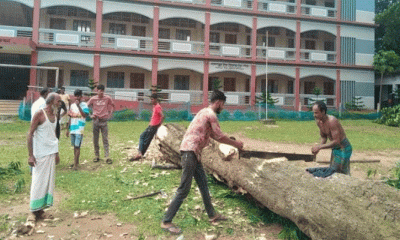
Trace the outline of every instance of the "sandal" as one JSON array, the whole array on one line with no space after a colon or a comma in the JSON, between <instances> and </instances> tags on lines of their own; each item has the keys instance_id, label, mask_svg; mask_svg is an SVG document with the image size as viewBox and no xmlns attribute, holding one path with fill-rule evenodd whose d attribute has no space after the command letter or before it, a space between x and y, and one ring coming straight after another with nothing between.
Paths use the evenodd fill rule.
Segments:
<instances>
[{"instance_id":1,"label":"sandal","mask_svg":"<svg viewBox=\"0 0 400 240\"><path fill-rule=\"evenodd\" d=\"M228 219L224 216L220 214L217 215L208 221L211 222L209 223L215 224L222 221L227 221Z\"/></svg>"},{"instance_id":2,"label":"sandal","mask_svg":"<svg viewBox=\"0 0 400 240\"><path fill-rule=\"evenodd\" d=\"M100 158L99 157L95 157L93 160L93 162L99 162L100 160Z\"/></svg>"},{"instance_id":3,"label":"sandal","mask_svg":"<svg viewBox=\"0 0 400 240\"><path fill-rule=\"evenodd\" d=\"M108 164L112 164L112 159L108 158L107 157L106 163Z\"/></svg>"},{"instance_id":4,"label":"sandal","mask_svg":"<svg viewBox=\"0 0 400 240\"><path fill-rule=\"evenodd\" d=\"M161 227L164 231L169 232L171 234L176 235L180 235L182 232L182 230L178 227L172 224L171 226L167 227Z\"/></svg>"}]
</instances>

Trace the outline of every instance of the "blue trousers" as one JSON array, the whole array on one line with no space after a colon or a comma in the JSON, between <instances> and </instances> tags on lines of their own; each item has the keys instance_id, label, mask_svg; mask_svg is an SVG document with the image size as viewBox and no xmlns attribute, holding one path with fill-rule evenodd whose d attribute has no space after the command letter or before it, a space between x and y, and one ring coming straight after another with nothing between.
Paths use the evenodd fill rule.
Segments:
<instances>
[{"instance_id":1,"label":"blue trousers","mask_svg":"<svg viewBox=\"0 0 400 240\"><path fill-rule=\"evenodd\" d=\"M139 150L141 153L143 157L145 154L154 136L157 132L158 126L150 126L150 124L140 136L139 143Z\"/></svg>"}]
</instances>

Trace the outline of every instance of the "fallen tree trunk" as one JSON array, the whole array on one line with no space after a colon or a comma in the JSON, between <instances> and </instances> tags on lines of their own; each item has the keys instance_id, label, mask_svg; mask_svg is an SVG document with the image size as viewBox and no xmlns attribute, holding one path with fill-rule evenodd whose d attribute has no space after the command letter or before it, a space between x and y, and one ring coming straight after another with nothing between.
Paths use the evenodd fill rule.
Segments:
<instances>
[{"instance_id":1,"label":"fallen tree trunk","mask_svg":"<svg viewBox=\"0 0 400 240\"><path fill-rule=\"evenodd\" d=\"M400 191L379 182L364 181L342 174L334 174L330 179L317 179L305 171L304 167L298 167L295 163L278 159L240 158L232 155L232 149L228 151L213 140L209 147L205 148L202 155L202 162L207 171L222 180L231 188L240 192L249 194L263 205L278 214L291 220L307 235L313 239L347 239L351 240L356 239L370 240L380 239L391 240L400 239ZM179 146L185 130L183 126L172 124L161 126L156 136L157 145L168 161L180 166Z\"/></svg>"}]
</instances>

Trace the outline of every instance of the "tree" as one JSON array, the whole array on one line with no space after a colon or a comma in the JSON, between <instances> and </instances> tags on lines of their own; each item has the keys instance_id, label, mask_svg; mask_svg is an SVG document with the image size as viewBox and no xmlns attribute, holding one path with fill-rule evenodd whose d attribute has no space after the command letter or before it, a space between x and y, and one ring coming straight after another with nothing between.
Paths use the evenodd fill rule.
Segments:
<instances>
[{"instance_id":1,"label":"tree","mask_svg":"<svg viewBox=\"0 0 400 240\"><path fill-rule=\"evenodd\" d=\"M256 95L256 101L257 103L261 103L265 104L267 102L268 104L273 106L274 104L278 102L278 100L273 98L272 97L268 91L267 95L265 91L263 91L260 97L257 97Z\"/></svg>"},{"instance_id":2,"label":"tree","mask_svg":"<svg viewBox=\"0 0 400 240\"><path fill-rule=\"evenodd\" d=\"M400 58L393 50L389 51L385 51L381 50L376 54L374 56L374 60L373 62L374 68L380 75L381 76L380 83L379 104L381 105L382 93L382 85L383 77L385 74L389 74L399 69L400 65Z\"/></svg>"},{"instance_id":3,"label":"tree","mask_svg":"<svg viewBox=\"0 0 400 240\"><path fill-rule=\"evenodd\" d=\"M210 144L203 150L201 161L206 171L214 176L217 180L222 181L237 193L244 194L248 197L253 199L270 210L292 221L308 236L312 239L361 239L365 240L386 239L400 239L400 229L399 213L400 191L381 182L360 180L354 177L342 174L334 174L331 179L320 180L315 178L306 172L303 163L295 163L297 158L291 159L287 153L277 157L275 153L260 154L251 151L243 152L238 159L237 149L211 140ZM160 127L155 137L156 145L163 155L157 161L166 161L181 166L179 148L186 129L182 125L172 124L167 124ZM307 160L301 155L300 159Z\"/></svg>"},{"instance_id":4,"label":"tree","mask_svg":"<svg viewBox=\"0 0 400 240\"><path fill-rule=\"evenodd\" d=\"M97 83L96 82L95 83L93 79L89 79L88 82L88 87L90 88L91 92L88 94L91 96L96 94L93 92L96 87L97 87Z\"/></svg>"},{"instance_id":5,"label":"tree","mask_svg":"<svg viewBox=\"0 0 400 240\"><path fill-rule=\"evenodd\" d=\"M376 10L377 8L377 14L375 18L375 22L380 25L379 26L376 32L376 51L382 50L386 50L387 51L392 50L396 52L396 54L400 55L400 40L399 36L400 30L400 0L386 0L384 1L377 1Z\"/></svg>"}]
</instances>

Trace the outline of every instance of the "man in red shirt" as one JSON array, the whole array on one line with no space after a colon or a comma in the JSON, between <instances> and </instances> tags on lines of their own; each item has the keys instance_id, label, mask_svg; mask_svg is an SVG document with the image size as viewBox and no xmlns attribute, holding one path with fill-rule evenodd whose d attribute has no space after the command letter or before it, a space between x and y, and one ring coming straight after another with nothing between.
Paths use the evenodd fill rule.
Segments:
<instances>
[{"instance_id":1,"label":"man in red shirt","mask_svg":"<svg viewBox=\"0 0 400 240\"><path fill-rule=\"evenodd\" d=\"M193 177L195 178L202 196L206 211L211 222L214 223L218 221L226 220L226 218L220 214L216 214L211 202L211 198L208 190L206 174L201 163L201 155L202 149L208 145L210 141L210 137L219 142L231 145L241 150L243 149L243 142L231 139L221 132L217 116L223 109L226 99L224 93L215 89L211 96L211 104L197 113L188 128L184 136L180 147L181 155L181 164L183 169L180 186L177 190L176 194L169 207L161 224L161 228L173 234L179 234L183 231L172 223L173 218L179 209L182 203L189 193Z\"/></svg>"},{"instance_id":2,"label":"man in red shirt","mask_svg":"<svg viewBox=\"0 0 400 240\"><path fill-rule=\"evenodd\" d=\"M107 122L112 116L115 106L111 98L104 94L105 87L101 84L97 86L98 94L90 99L87 103L88 106L92 106L93 114L90 116L93 120L93 139L95 155L94 162L98 162L100 160L99 147L99 136L100 130L102 133L102 137L105 155L106 163L111 164L113 160L109 156L108 130Z\"/></svg>"},{"instance_id":3,"label":"man in red shirt","mask_svg":"<svg viewBox=\"0 0 400 240\"><path fill-rule=\"evenodd\" d=\"M150 96L151 102L153 106L153 111L151 119L149 124L145 131L140 135L139 146L139 153L134 157L128 160L133 161L134 161L142 158L146 152L154 136L157 132L158 127L161 126L162 123L164 119L164 114L163 116L162 108L159 103L158 99L158 95L155 93Z\"/></svg>"}]
</instances>

